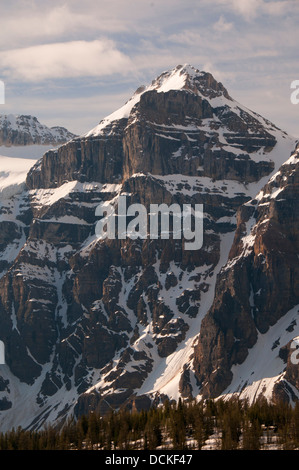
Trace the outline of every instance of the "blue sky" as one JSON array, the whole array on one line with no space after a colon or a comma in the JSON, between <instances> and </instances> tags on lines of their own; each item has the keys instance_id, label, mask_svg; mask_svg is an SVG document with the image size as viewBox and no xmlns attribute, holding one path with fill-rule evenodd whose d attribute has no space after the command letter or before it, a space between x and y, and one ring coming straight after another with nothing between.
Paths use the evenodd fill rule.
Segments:
<instances>
[{"instance_id":1,"label":"blue sky","mask_svg":"<svg viewBox=\"0 0 299 470\"><path fill-rule=\"evenodd\" d=\"M84 0L49 1L41 0L11 0L0 4L1 23L0 34L0 78L4 81L6 89L6 104L0 106L0 113L34 114L46 125L62 125L79 135L92 128L104 117L122 105L140 85L150 83L158 74L179 64L189 63L197 68L210 72L225 85L232 97L248 107L258 112L292 135L299 136L299 105L290 103L291 82L299 79L298 47L299 41L298 21L299 17L299 0L175 0Z\"/></svg>"}]
</instances>

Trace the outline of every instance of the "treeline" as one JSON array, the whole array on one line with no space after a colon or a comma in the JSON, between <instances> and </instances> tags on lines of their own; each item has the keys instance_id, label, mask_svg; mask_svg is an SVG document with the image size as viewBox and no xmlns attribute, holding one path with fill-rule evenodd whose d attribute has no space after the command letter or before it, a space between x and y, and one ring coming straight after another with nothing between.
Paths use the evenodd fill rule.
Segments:
<instances>
[{"instance_id":1,"label":"treeline","mask_svg":"<svg viewBox=\"0 0 299 470\"><path fill-rule=\"evenodd\" d=\"M212 400L184 402L180 400L176 403L166 401L162 406L140 411L131 411L127 410L113 411L103 416L93 412L76 420L72 418L59 429L49 426L42 430L26 430L19 428L0 434L0 450L153 450L157 449L194 450L209 449L230 450L245 449L243 450L281 449L288 450L299 449L299 402L293 407L287 403L273 404L263 400L250 405L245 401L233 398L228 400Z\"/></svg>"}]
</instances>

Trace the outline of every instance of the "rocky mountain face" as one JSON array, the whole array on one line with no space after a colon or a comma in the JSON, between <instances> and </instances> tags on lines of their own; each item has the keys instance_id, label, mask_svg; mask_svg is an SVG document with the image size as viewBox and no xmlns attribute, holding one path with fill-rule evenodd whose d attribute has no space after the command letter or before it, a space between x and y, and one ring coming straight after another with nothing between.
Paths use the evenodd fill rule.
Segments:
<instances>
[{"instance_id":1,"label":"rocky mountain face","mask_svg":"<svg viewBox=\"0 0 299 470\"><path fill-rule=\"evenodd\" d=\"M85 136L74 139L66 145L47 153L44 158L28 176L28 188L40 187L44 188L57 187L65 180L97 181L101 183L112 182L121 182L136 173L143 172L159 175L179 174L191 176L204 176L216 179L226 179L249 183L269 174L274 167L274 163L268 158L268 154L275 145L276 139L271 130L275 130L273 125L260 120L252 113L234 102L222 85L217 83L210 74L202 72L198 74L191 71L185 81L179 69L174 73L165 73L148 87L139 89L125 106L102 122ZM262 158L252 159L249 155L258 153L262 149Z\"/></svg>"},{"instance_id":2,"label":"rocky mountain face","mask_svg":"<svg viewBox=\"0 0 299 470\"><path fill-rule=\"evenodd\" d=\"M63 127L57 126L49 128L45 125L40 123L36 117L29 115L16 115L10 114L8 115L0 115L0 145L9 147L12 146L43 145L59 145L68 141L76 136Z\"/></svg>"},{"instance_id":3,"label":"rocky mountain face","mask_svg":"<svg viewBox=\"0 0 299 470\"><path fill-rule=\"evenodd\" d=\"M298 275L299 271L298 255L299 229L298 195L299 187L299 161L298 156L299 146L293 154L255 197L240 207L238 211L236 232L227 263L221 270L217 281L213 305L203 320L198 344L195 349L195 370L204 396L219 396L232 381L232 366L243 362L256 342L259 333L264 334L284 316L293 309L298 315L299 293ZM280 344L281 331L272 345L287 364L282 380L277 380L273 388L273 398L297 400L298 376L298 367L290 361L291 351L287 344ZM292 333L297 322L292 318L286 328Z\"/></svg>"},{"instance_id":4,"label":"rocky mountain face","mask_svg":"<svg viewBox=\"0 0 299 470\"><path fill-rule=\"evenodd\" d=\"M0 419L3 430L18 425L37 428L48 422L57 422L73 414L77 416L92 409L103 412L122 406L143 408L166 398L214 397L233 393L255 399L261 394L274 399L296 400L298 396L298 373L294 353L294 342L299 334L297 323L298 307L298 153L296 141L267 120L236 102L212 75L189 66L179 66L163 74L146 87L141 87L122 108L109 116L88 133L46 153L28 172L25 191L0 202L0 338L5 346L6 364L0 367ZM121 196L125 196L127 205L142 204L149 215L153 205L203 206L203 244L199 250L187 250L184 238L100 238L96 230L99 219L96 208L106 203L118 210Z\"/></svg>"}]
</instances>

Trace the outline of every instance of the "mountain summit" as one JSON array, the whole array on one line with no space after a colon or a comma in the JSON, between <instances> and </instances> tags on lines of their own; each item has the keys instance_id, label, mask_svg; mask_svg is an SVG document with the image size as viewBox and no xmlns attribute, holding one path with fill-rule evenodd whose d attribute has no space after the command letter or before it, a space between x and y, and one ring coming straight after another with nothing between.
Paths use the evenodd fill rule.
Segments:
<instances>
[{"instance_id":1,"label":"mountain summit","mask_svg":"<svg viewBox=\"0 0 299 470\"><path fill-rule=\"evenodd\" d=\"M186 63L184 66L180 65L169 71L163 73L155 80L152 83L146 90L154 89L160 92L166 92L170 90L187 90L195 94L197 94L210 99L223 96L228 99L230 99L228 92L221 83L217 82L211 74L203 71L201 71Z\"/></svg>"},{"instance_id":2,"label":"mountain summit","mask_svg":"<svg viewBox=\"0 0 299 470\"><path fill-rule=\"evenodd\" d=\"M128 102L121 108L104 119L94 128L84 135L74 139L58 149L50 152L34 167L28 176L27 183L30 188L59 186L64 180L76 180L79 174L79 180L118 183L135 173L141 172L164 175L169 174L182 174L191 176L206 176L217 179L225 178L249 182L257 181L263 176L267 175L282 163L284 158L278 149L282 138L288 140L288 136L267 120L243 106L231 98L223 85L215 80L211 74L199 71L191 66L184 65L163 73L148 86L139 88Z\"/></svg>"},{"instance_id":3,"label":"mountain summit","mask_svg":"<svg viewBox=\"0 0 299 470\"><path fill-rule=\"evenodd\" d=\"M47 152L28 172L25 191L0 202L0 340L5 344L6 364L0 368L0 423L3 430L18 426L36 428L95 410L102 413L122 407L142 409L164 400L214 397L235 394L253 401L262 396L273 399L298 400L298 370L292 361L293 343L298 336L298 204L298 151L295 140L266 119L238 103L212 75L185 64L163 73L148 86L140 88L124 106L103 120L89 132ZM118 209L122 196L126 197L127 206L140 203L149 211L153 204L203 205L203 244L200 250L186 250L183 238L101 239L96 235L97 207L101 203Z\"/></svg>"},{"instance_id":4,"label":"mountain summit","mask_svg":"<svg viewBox=\"0 0 299 470\"><path fill-rule=\"evenodd\" d=\"M185 90L206 99L221 98L230 100L228 93L221 83L217 82L210 73L202 72L187 64L183 66L179 65L175 68L169 71L164 72L149 85L139 87L129 101L122 107L108 116L97 126L86 134L87 137L101 133L103 129L114 121L122 119L128 119L133 108L140 100L142 95L150 91L155 91L158 93L165 93L171 91Z\"/></svg>"}]
</instances>

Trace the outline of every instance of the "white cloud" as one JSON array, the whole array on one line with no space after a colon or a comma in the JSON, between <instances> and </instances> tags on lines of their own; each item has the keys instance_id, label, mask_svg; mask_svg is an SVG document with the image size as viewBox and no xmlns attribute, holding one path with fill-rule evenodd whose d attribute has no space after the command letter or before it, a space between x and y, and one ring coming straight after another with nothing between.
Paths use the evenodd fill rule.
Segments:
<instances>
[{"instance_id":1,"label":"white cloud","mask_svg":"<svg viewBox=\"0 0 299 470\"><path fill-rule=\"evenodd\" d=\"M263 0L230 0L233 8L238 12L244 17L249 19L255 17L263 4Z\"/></svg>"},{"instance_id":2,"label":"white cloud","mask_svg":"<svg viewBox=\"0 0 299 470\"><path fill-rule=\"evenodd\" d=\"M226 32L231 31L233 27L233 23L229 22L227 22L223 16L220 16L219 20L213 25L214 30L215 30L219 32Z\"/></svg>"},{"instance_id":3,"label":"white cloud","mask_svg":"<svg viewBox=\"0 0 299 470\"><path fill-rule=\"evenodd\" d=\"M102 39L104 40L84 41L75 41L34 46L26 48L6 51L0 53L0 61L6 75L10 78L37 82L41 80L56 78L72 78L92 76L102 77L115 73L124 74L129 70L133 69L133 65L129 57L124 54L117 49L113 41Z\"/></svg>"},{"instance_id":4,"label":"white cloud","mask_svg":"<svg viewBox=\"0 0 299 470\"><path fill-rule=\"evenodd\" d=\"M1 11L0 49L9 49L17 47L21 44L25 47L46 42L61 42L66 40L89 39L102 35L111 37L115 34L122 34L126 33L130 35L136 33L150 37L154 34L158 35L161 30L167 22L178 23L184 18L188 19L189 12L188 5L193 0L186 0L183 9L181 0L163 0L163 2L144 0L103 0L99 1L91 0L63 0L54 0L50 2L34 0L27 1L23 0L10 0Z\"/></svg>"},{"instance_id":5,"label":"white cloud","mask_svg":"<svg viewBox=\"0 0 299 470\"><path fill-rule=\"evenodd\" d=\"M86 9L82 8L75 10L65 3L62 5L56 5L49 2L50 5L36 5L32 10L21 8L15 8L12 13L2 14L2 20L0 32L1 48L10 48L18 45L22 42L26 46L51 40L53 42L74 36L79 32L80 36L87 35L92 31L103 32L122 32L128 30L128 25L125 23L120 15L110 15L104 12L100 14L94 9Z\"/></svg>"}]
</instances>

